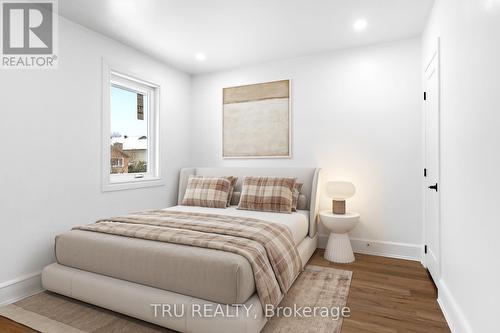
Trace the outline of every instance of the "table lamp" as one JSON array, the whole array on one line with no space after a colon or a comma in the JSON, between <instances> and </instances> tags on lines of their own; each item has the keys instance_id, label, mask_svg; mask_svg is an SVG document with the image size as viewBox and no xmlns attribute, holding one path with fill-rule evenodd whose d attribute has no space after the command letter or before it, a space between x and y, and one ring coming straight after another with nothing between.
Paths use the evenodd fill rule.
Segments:
<instances>
[{"instance_id":1,"label":"table lamp","mask_svg":"<svg viewBox=\"0 0 500 333\"><path fill-rule=\"evenodd\" d=\"M355 194L355 187L352 183L344 181L331 181L326 183L326 191L329 197L332 198L332 212L335 214L346 214L345 205L345 200L351 197Z\"/></svg>"}]
</instances>

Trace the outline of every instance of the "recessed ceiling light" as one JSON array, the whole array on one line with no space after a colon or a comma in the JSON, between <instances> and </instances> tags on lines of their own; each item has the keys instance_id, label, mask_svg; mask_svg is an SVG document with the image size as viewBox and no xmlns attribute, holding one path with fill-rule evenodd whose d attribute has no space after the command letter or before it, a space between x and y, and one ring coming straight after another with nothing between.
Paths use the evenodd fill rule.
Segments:
<instances>
[{"instance_id":1,"label":"recessed ceiling light","mask_svg":"<svg viewBox=\"0 0 500 333\"><path fill-rule=\"evenodd\" d=\"M201 62L205 61L206 59L206 55L204 53L200 52L198 54L197 52L195 56L196 60L197 60Z\"/></svg>"},{"instance_id":2,"label":"recessed ceiling light","mask_svg":"<svg viewBox=\"0 0 500 333\"><path fill-rule=\"evenodd\" d=\"M367 24L366 20L362 19L357 19L354 23L354 25L353 26L356 31L360 31L364 30L367 26Z\"/></svg>"}]
</instances>

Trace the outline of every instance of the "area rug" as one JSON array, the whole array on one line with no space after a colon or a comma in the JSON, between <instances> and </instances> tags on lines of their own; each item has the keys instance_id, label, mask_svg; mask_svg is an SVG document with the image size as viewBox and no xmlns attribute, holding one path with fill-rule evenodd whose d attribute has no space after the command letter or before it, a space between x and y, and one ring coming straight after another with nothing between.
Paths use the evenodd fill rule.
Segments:
<instances>
[{"instance_id":1,"label":"area rug","mask_svg":"<svg viewBox=\"0 0 500 333\"><path fill-rule=\"evenodd\" d=\"M268 321L261 332L285 332L300 333L304 332L325 333L340 333L343 317L340 315L347 302L352 274L353 272L325 267L307 265L283 300L275 311L275 316ZM54 333L138 333L161 332L175 332L170 330L108 310L49 292L42 292L10 305L0 308L0 315L41 332Z\"/></svg>"}]
</instances>

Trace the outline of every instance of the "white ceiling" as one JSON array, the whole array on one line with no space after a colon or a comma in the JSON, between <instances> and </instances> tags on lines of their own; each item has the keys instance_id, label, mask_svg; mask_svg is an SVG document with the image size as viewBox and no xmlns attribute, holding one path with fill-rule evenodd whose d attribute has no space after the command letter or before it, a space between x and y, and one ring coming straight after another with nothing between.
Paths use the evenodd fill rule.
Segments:
<instances>
[{"instance_id":1,"label":"white ceiling","mask_svg":"<svg viewBox=\"0 0 500 333\"><path fill-rule=\"evenodd\" d=\"M203 73L250 64L320 52L413 37L421 35L434 0L60 0L59 11L65 17L153 56L189 73ZM357 18L364 18L369 25L363 32L354 31L353 24ZM195 54L202 52L207 56L204 62L196 60Z\"/></svg>"}]
</instances>

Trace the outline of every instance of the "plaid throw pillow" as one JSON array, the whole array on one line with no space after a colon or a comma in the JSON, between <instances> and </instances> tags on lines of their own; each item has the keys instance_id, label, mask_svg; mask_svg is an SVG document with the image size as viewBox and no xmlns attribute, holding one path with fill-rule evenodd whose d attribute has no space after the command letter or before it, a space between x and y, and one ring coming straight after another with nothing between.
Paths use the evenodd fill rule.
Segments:
<instances>
[{"instance_id":1,"label":"plaid throw pillow","mask_svg":"<svg viewBox=\"0 0 500 333\"><path fill-rule=\"evenodd\" d=\"M189 176L188 182L182 204L188 206L197 206L215 208L226 208L228 200L231 185L231 181L226 178L208 178L196 176Z\"/></svg>"},{"instance_id":2,"label":"plaid throw pillow","mask_svg":"<svg viewBox=\"0 0 500 333\"><path fill-rule=\"evenodd\" d=\"M255 177L245 177L243 183L240 201L239 202L238 209L263 211L287 213L291 213L292 207L292 191L295 185L296 179L292 178Z\"/></svg>"},{"instance_id":3,"label":"plaid throw pillow","mask_svg":"<svg viewBox=\"0 0 500 333\"><path fill-rule=\"evenodd\" d=\"M295 212L297 211L297 207L299 199L300 192L303 186L303 183L296 183L293 189L292 194L292 211Z\"/></svg>"}]
</instances>

